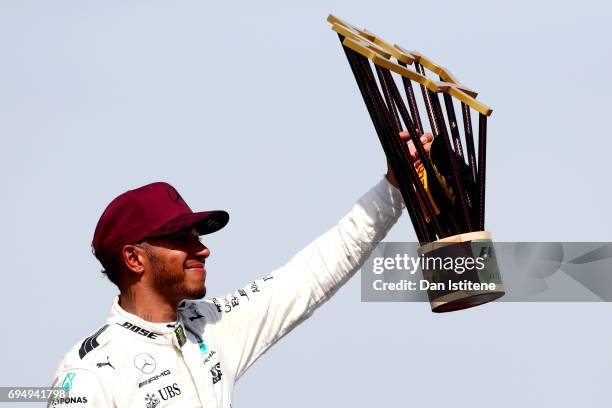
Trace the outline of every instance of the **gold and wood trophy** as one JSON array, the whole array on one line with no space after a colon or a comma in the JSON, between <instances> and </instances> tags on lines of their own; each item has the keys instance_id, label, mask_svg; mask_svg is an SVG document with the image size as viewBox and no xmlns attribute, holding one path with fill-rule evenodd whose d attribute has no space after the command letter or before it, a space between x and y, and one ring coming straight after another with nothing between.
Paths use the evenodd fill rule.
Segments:
<instances>
[{"instance_id":1,"label":"gold and wood trophy","mask_svg":"<svg viewBox=\"0 0 612 408\"><path fill-rule=\"evenodd\" d=\"M416 51L409 51L398 45L392 45L366 30L358 28L330 14L327 19L338 36L386 156L393 170L420 245L418 255L433 262L422 263L423 276L433 289L427 291L433 312L448 312L476 306L499 298L505 294L490 233L485 230L485 193L487 121L493 110L476 99L477 93L463 85L446 69ZM460 273L445 268L437 259L456 260L460 258L478 260ZM413 165L407 144L399 137L402 131L408 132L418 155L418 165ZM424 150L419 138L427 129L434 137L429 154ZM477 153L472 122L472 112L478 115ZM456 104L461 110L462 133L455 111ZM427 115L428 128L420 116L423 110Z\"/></svg>"}]
</instances>

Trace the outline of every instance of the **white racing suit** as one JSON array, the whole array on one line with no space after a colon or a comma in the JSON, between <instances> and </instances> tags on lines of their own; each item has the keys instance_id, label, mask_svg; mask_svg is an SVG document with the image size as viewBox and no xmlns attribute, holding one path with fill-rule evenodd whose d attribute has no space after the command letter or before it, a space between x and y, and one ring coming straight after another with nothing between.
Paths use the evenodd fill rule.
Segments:
<instances>
[{"instance_id":1,"label":"white racing suit","mask_svg":"<svg viewBox=\"0 0 612 408\"><path fill-rule=\"evenodd\" d=\"M51 405L102 407L183 407L230 408L235 381L272 345L309 316L358 270L379 241L383 238L401 214L403 203L399 191L383 179L360 199L338 224L298 253L283 267L231 294L209 300L181 302L175 323L151 323L123 310L116 299L107 322L94 333L75 345L62 361L56 373L54 385L68 391L68 396L51 401Z\"/></svg>"}]
</instances>

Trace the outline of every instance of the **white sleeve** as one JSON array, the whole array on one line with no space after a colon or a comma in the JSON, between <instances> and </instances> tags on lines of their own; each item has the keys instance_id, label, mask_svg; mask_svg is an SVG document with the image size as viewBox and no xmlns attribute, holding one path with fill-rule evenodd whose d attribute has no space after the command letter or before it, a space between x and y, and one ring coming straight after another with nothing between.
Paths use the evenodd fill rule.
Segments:
<instances>
[{"instance_id":1,"label":"white sleeve","mask_svg":"<svg viewBox=\"0 0 612 408\"><path fill-rule=\"evenodd\" d=\"M264 278L253 282L242 289L223 298L214 298L213 301L221 317L217 327L222 330L232 372L237 380L249 366L273 344L312 314L314 310L336 292L361 266L378 242L382 240L401 214L403 202L399 191L384 179L359 199L348 214L335 226L298 253L285 265Z\"/></svg>"},{"instance_id":2,"label":"white sleeve","mask_svg":"<svg viewBox=\"0 0 612 408\"><path fill-rule=\"evenodd\" d=\"M67 395L62 397L57 397L50 400L48 406L54 407L59 406L75 406L93 408L113 406L101 383L97 376L89 370L81 368L68 369L64 368L57 371L53 387L60 387L67 391Z\"/></svg>"}]
</instances>

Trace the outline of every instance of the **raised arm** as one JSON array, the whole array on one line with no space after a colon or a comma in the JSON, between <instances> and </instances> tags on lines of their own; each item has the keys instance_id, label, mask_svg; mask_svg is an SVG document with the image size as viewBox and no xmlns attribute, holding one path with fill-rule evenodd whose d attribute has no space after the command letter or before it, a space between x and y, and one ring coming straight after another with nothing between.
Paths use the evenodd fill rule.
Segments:
<instances>
[{"instance_id":1,"label":"raised arm","mask_svg":"<svg viewBox=\"0 0 612 408\"><path fill-rule=\"evenodd\" d=\"M238 379L252 363L272 345L292 329L311 315L314 310L328 299L359 269L378 242L382 240L401 214L403 203L400 192L384 178L374 187L359 199L349 212L332 228L294 256L288 263L264 278L253 282L242 289L223 298L213 298L220 317L214 329L223 330L232 371Z\"/></svg>"}]
</instances>

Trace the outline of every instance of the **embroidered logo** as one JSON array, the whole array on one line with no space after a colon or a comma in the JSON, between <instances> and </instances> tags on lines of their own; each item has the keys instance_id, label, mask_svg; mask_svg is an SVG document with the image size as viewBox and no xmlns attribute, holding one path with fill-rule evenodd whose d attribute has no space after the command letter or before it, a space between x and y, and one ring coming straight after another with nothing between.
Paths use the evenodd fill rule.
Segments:
<instances>
[{"instance_id":1,"label":"embroidered logo","mask_svg":"<svg viewBox=\"0 0 612 408\"><path fill-rule=\"evenodd\" d=\"M154 408L158 406L160 402L159 398L158 398L153 394L149 394L147 393L145 397L146 408Z\"/></svg>"},{"instance_id":2,"label":"embroidered logo","mask_svg":"<svg viewBox=\"0 0 612 408\"><path fill-rule=\"evenodd\" d=\"M220 367L220 363L219 361L210 371L210 372L212 376L212 381L213 385L220 381L222 376L222 372Z\"/></svg>"}]
</instances>

